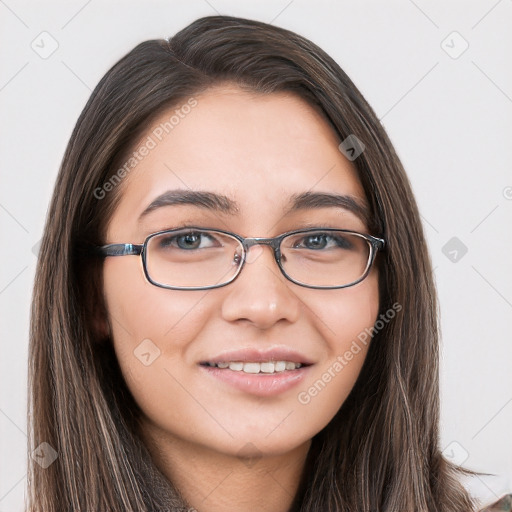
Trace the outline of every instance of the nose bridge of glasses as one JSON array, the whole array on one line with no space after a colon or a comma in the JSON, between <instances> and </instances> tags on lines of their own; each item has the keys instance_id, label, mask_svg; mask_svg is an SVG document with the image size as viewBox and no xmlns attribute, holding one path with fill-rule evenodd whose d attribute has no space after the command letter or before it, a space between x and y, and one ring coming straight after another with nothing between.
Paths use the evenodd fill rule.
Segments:
<instances>
[{"instance_id":1,"label":"nose bridge of glasses","mask_svg":"<svg viewBox=\"0 0 512 512\"><path fill-rule=\"evenodd\" d=\"M251 261L249 257L249 250L254 246L261 246L266 245L272 248L273 255L277 259L278 263L280 259L280 250L279 252L280 238L278 237L274 238L256 237L250 238L243 238L243 244L248 259ZM257 258L261 251L254 257Z\"/></svg>"},{"instance_id":2,"label":"nose bridge of glasses","mask_svg":"<svg viewBox=\"0 0 512 512\"><path fill-rule=\"evenodd\" d=\"M266 245L271 247L275 252L279 247L280 243L280 239L278 238L252 237L254 238L245 238L243 242L245 248L247 253L251 247L258 245Z\"/></svg>"}]
</instances>

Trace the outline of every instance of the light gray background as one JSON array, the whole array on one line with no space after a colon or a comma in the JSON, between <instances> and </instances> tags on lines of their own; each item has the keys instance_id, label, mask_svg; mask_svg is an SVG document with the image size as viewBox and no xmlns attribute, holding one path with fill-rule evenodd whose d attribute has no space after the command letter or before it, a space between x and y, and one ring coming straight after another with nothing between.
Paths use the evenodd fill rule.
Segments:
<instances>
[{"instance_id":1,"label":"light gray background","mask_svg":"<svg viewBox=\"0 0 512 512\"><path fill-rule=\"evenodd\" d=\"M442 400L441 444L448 457L473 469L499 474L495 479L476 479L470 484L474 492L493 500L512 487L512 384L511 359L512 274L511 270L512 212L511 138L512 133L511 0L451 1L404 0L384 1L316 1L294 0L247 2L216 0L125 2L109 1L27 2L0 0L0 118L0 221L1 229L0 304L2 315L0 373L0 512L22 511L26 477L26 372L30 297L36 261L36 249L60 161L75 121L97 82L112 64L142 40L170 36L197 17L218 13L254 18L288 28L313 40L336 59L367 98L387 130L410 177L420 207L435 269L440 300L443 337L441 374ZM55 52L48 56L53 44L59 44Z\"/></svg>"}]
</instances>

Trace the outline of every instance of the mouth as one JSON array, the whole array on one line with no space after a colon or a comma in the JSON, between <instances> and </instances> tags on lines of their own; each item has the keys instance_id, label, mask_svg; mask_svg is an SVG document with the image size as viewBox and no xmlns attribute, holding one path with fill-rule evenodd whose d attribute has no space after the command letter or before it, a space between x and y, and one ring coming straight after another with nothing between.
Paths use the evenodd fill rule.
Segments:
<instances>
[{"instance_id":1,"label":"mouth","mask_svg":"<svg viewBox=\"0 0 512 512\"><path fill-rule=\"evenodd\" d=\"M261 397L271 397L280 395L293 388L303 381L310 372L310 368L314 363L305 356L286 347L276 347L270 350L248 349L225 352L213 357L209 357L197 364L204 374L228 389L236 389L246 394Z\"/></svg>"},{"instance_id":2,"label":"mouth","mask_svg":"<svg viewBox=\"0 0 512 512\"><path fill-rule=\"evenodd\" d=\"M262 362L252 361L223 361L215 362L211 361L199 363L202 366L211 367L239 372L243 372L249 374L273 374L285 372L295 371L303 367L310 366L310 364L290 361L280 360L282 361L266 361Z\"/></svg>"}]
</instances>

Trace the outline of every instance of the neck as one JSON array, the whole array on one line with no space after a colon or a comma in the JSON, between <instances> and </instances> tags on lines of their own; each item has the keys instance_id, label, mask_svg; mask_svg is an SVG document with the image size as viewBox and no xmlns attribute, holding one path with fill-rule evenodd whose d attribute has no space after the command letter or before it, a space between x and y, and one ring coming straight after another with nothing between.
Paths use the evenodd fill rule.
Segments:
<instances>
[{"instance_id":1,"label":"neck","mask_svg":"<svg viewBox=\"0 0 512 512\"><path fill-rule=\"evenodd\" d=\"M259 512L263 509L267 512L288 512L296 496L310 445L310 440L286 453L278 455L252 454L252 457L244 457L221 453L200 445L146 428L144 432L145 442L157 467L173 484L179 491L190 507L199 512Z\"/></svg>"}]
</instances>

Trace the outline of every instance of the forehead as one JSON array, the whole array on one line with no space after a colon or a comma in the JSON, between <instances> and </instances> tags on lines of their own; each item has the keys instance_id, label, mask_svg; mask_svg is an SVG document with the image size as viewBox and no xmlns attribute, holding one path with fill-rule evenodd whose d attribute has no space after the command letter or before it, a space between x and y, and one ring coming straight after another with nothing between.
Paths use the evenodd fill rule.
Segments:
<instances>
[{"instance_id":1,"label":"forehead","mask_svg":"<svg viewBox=\"0 0 512 512\"><path fill-rule=\"evenodd\" d=\"M290 197L310 192L329 192L351 196L365 203L365 197L354 166L338 150L339 138L320 113L298 96L285 92L262 94L244 91L233 86L223 86L214 88L194 97L192 102L187 98L155 119L136 145L134 151L145 145L150 148L122 182L122 198L113 219L114 224L119 215L126 222L136 223L141 214L155 198L168 190L207 191L219 193L232 199L239 207L235 213L241 218L259 219L264 230L264 223L290 206ZM188 104L193 108L179 108Z\"/></svg>"}]
</instances>

